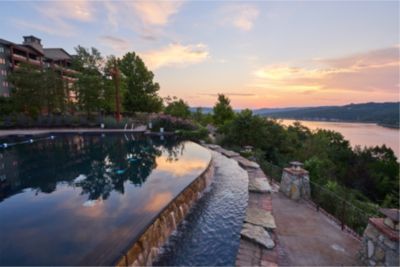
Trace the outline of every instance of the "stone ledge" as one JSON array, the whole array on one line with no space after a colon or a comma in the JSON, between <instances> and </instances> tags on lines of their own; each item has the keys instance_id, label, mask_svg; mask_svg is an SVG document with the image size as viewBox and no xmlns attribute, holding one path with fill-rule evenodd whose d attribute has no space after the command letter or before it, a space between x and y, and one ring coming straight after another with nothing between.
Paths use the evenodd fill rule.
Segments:
<instances>
[{"instance_id":1,"label":"stone ledge","mask_svg":"<svg viewBox=\"0 0 400 267\"><path fill-rule=\"evenodd\" d=\"M249 190L250 192L261 193L269 193L273 190L272 189L267 179L263 177L257 177L253 178L249 177Z\"/></svg>"},{"instance_id":2,"label":"stone ledge","mask_svg":"<svg viewBox=\"0 0 400 267\"><path fill-rule=\"evenodd\" d=\"M384 224L384 218L371 218L370 217L369 222L386 236L391 240L394 241L400 241L399 232L394 230L390 228Z\"/></svg>"},{"instance_id":3,"label":"stone ledge","mask_svg":"<svg viewBox=\"0 0 400 267\"><path fill-rule=\"evenodd\" d=\"M276 227L275 220L271 213L260 208L256 208L252 207L254 208L247 208L245 221L252 224L256 225L261 226L267 229L275 229Z\"/></svg>"},{"instance_id":4,"label":"stone ledge","mask_svg":"<svg viewBox=\"0 0 400 267\"><path fill-rule=\"evenodd\" d=\"M275 244L270 235L263 227L255 225L249 223L245 223L241 231L241 235L259 244L268 249L271 249L275 247Z\"/></svg>"}]
</instances>

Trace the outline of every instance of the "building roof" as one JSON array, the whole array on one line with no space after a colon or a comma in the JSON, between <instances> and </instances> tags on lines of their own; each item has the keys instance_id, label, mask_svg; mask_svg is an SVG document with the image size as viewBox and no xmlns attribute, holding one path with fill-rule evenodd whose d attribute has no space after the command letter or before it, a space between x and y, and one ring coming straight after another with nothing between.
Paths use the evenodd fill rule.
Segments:
<instances>
[{"instance_id":1,"label":"building roof","mask_svg":"<svg viewBox=\"0 0 400 267\"><path fill-rule=\"evenodd\" d=\"M53 60L71 60L72 58L72 56L62 48L44 48L44 53L45 57L50 59Z\"/></svg>"},{"instance_id":2,"label":"building roof","mask_svg":"<svg viewBox=\"0 0 400 267\"><path fill-rule=\"evenodd\" d=\"M26 38L33 38L38 40L41 41L41 39L33 35L26 35L28 36L23 36L24 40Z\"/></svg>"},{"instance_id":3,"label":"building roof","mask_svg":"<svg viewBox=\"0 0 400 267\"><path fill-rule=\"evenodd\" d=\"M0 43L6 45L10 45L15 44L11 42L0 38Z\"/></svg>"},{"instance_id":4,"label":"building roof","mask_svg":"<svg viewBox=\"0 0 400 267\"><path fill-rule=\"evenodd\" d=\"M18 45L20 44L16 45L16 47L21 48L22 48L26 49L29 53L34 54L38 54L42 56L44 55L44 53L36 48L30 45Z\"/></svg>"}]
</instances>

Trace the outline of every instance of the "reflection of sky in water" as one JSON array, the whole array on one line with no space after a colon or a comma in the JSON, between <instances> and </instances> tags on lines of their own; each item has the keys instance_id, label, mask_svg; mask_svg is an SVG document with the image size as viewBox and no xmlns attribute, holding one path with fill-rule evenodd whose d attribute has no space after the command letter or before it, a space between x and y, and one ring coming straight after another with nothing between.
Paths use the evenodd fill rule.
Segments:
<instances>
[{"instance_id":1,"label":"reflection of sky in water","mask_svg":"<svg viewBox=\"0 0 400 267\"><path fill-rule=\"evenodd\" d=\"M178 143L157 143L150 139L144 139L140 141L128 141L116 135L105 138L68 136L60 137L46 144L39 144L35 147L21 147L8 150L6 154L18 162L18 172L14 173L12 168L6 172L7 178L0 190L0 226L1 232L0 265L44 265L53 264L60 265L111 264L110 260L116 259L125 247L171 199L204 170L210 159L209 151L191 142Z\"/></svg>"}]
</instances>

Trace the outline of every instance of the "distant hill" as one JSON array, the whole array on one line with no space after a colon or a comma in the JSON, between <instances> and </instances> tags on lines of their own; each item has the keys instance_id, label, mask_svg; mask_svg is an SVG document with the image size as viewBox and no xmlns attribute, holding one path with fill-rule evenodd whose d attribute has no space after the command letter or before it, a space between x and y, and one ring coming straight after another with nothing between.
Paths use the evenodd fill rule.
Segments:
<instances>
[{"instance_id":1,"label":"distant hill","mask_svg":"<svg viewBox=\"0 0 400 267\"><path fill-rule=\"evenodd\" d=\"M307 108L293 108L271 109L259 109L254 111L254 113L265 116L278 118L282 118L304 120L333 121L360 122L376 123L383 126L399 128L399 108L400 102L393 102L379 103L369 102L371 103L355 104L351 104L343 106L326 106Z\"/></svg>"},{"instance_id":2,"label":"distant hill","mask_svg":"<svg viewBox=\"0 0 400 267\"><path fill-rule=\"evenodd\" d=\"M306 120L327 121L361 122L370 123L375 123L387 127L400 128L399 121L399 112L400 102L391 102L379 103L369 102L371 103L352 104L341 106L300 107L274 108L268 108L254 109L253 113L258 115L277 118L288 119ZM202 107L202 113L207 114L212 113L214 110L210 107ZM196 112L197 107L190 108L191 112ZM240 112L240 109L235 109L235 112Z\"/></svg>"},{"instance_id":3,"label":"distant hill","mask_svg":"<svg viewBox=\"0 0 400 267\"><path fill-rule=\"evenodd\" d=\"M213 108L209 107L190 107L190 110L192 113L197 111L197 108L201 108L203 114L208 114L213 112Z\"/></svg>"}]
</instances>

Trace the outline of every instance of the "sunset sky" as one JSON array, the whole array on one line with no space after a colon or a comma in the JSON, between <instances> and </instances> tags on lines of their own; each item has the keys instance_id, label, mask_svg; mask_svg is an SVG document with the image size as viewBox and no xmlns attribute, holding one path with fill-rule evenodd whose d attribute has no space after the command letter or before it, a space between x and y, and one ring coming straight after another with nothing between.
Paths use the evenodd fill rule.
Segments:
<instances>
[{"instance_id":1,"label":"sunset sky","mask_svg":"<svg viewBox=\"0 0 400 267\"><path fill-rule=\"evenodd\" d=\"M247 108L334 105L372 101L399 101L399 1L190 1L59 1L55 2L37 1L1 1L0 38L16 42L22 42L22 36L32 34L40 38L45 47L62 47L72 54L78 44L88 47L95 46L105 55L113 54L119 56L129 51L136 51L155 74L155 80L160 83L162 96L173 95L183 98L192 106L213 106L218 92L229 96L235 108Z\"/></svg>"}]
</instances>

